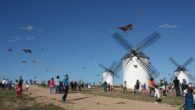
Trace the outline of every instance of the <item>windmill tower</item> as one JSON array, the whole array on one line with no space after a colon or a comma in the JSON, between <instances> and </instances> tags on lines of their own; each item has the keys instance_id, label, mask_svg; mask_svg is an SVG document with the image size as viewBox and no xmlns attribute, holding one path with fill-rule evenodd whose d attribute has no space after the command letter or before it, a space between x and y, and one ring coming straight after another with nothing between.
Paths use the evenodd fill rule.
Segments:
<instances>
[{"instance_id":1,"label":"windmill tower","mask_svg":"<svg viewBox=\"0 0 195 110\"><path fill-rule=\"evenodd\" d=\"M113 62L111 66L109 67L111 68L108 68L101 64L99 64L100 67L104 69L103 75L103 79L102 82L105 82L106 81L108 85L109 83L112 87L114 84L114 78L115 76L118 77L117 74L117 73L120 69L122 63L120 62L122 61L117 61L119 62Z\"/></svg>"},{"instance_id":2,"label":"windmill tower","mask_svg":"<svg viewBox=\"0 0 195 110\"><path fill-rule=\"evenodd\" d=\"M173 58L170 58L170 61L177 67L175 71L174 70L174 74L171 79L173 80L176 76L179 80L180 82L181 83L182 83L184 78L185 80L186 78L187 83L191 83L189 82L194 79L194 77L190 75L187 69L186 68L193 60L193 59L191 56L183 65L179 65Z\"/></svg>"},{"instance_id":3,"label":"windmill tower","mask_svg":"<svg viewBox=\"0 0 195 110\"><path fill-rule=\"evenodd\" d=\"M132 45L118 33L116 32L114 32L112 36L120 45L126 49L128 53L122 58L123 66L123 83L125 80L127 84L127 88L132 89L134 89L134 86L136 82L136 80L138 80L142 83L140 84L144 84L148 85L148 82L151 77L155 79L155 78L159 76L160 74L149 61L149 57L148 57L141 51L144 49L149 46L160 38L160 36L158 32L155 32L146 38L141 42L136 45L135 47Z\"/></svg>"}]
</instances>

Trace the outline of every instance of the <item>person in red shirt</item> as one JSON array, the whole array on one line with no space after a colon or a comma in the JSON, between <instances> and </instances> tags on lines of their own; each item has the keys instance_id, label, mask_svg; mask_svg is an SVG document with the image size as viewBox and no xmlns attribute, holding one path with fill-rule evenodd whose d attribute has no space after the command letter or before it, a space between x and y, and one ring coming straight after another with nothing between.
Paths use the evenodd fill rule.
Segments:
<instances>
[{"instance_id":1,"label":"person in red shirt","mask_svg":"<svg viewBox=\"0 0 195 110\"><path fill-rule=\"evenodd\" d=\"M149 96L151 96L152 90L154 94L155 90L154 92L155 85L155 83L153 79L153 78L150 78L149 83Z\"/></svg>"},{"instance_id":2,"label":"person in red shirt","mask_svg":"<svg viewBox=\"0 0 195 110\"><path fill-rule=\"evenodd\" d=\"M53 94L54 92L54 78L51 78L50 83L50 94Z\"/></svg>"},{"instance_id":3,"label":"person in red shirt","mask_svg":"<svg viewBox=\"0 0 195 110\"><path fill-rule=\"evenodd\" d=\"M15 81L19 84L17 84L16 92L17 96L17 100L21 99L22 97L22 88L23 80L21 76L20 76L19 80L17 80Z\"/></svg>"}]
</instances>

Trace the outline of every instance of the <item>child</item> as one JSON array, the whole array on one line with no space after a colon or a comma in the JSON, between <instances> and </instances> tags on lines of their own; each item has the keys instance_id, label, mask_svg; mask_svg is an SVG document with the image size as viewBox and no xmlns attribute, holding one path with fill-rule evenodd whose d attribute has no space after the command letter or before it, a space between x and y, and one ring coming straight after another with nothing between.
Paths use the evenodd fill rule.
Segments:
<instances>
[{"instance_id":1,"label":"child","mask_svg":"<svg viewBox=\"0 0 195 110\"><path fill-rule=\"evenodd\" d=\"M26 91L28 91L29 85L27 81L26 84Z\"/></svg>"},{"instance_id":2,"label":"child","mask_svg":"<svg viewBox=\"0 0 195 110\"><path fill-rule=\"evenodd\" d=\"M20 78L18 82L18 80L15 82L19 83L17 85L16 91L17 95L17 100L21 100L22 96L22 80Z\"/></svg>"},{"instance_id":3,"label":"child","mask_svg":"<svg viewBox=\"0 0 195 110\"><path fill-rule=\"evenodd\" d=\"M154 98L155 96L155 101L157 102L161 102L160 93L158 88L159 87L155 85L154 92L155 90Z\"/></svg>"}]
</instances>

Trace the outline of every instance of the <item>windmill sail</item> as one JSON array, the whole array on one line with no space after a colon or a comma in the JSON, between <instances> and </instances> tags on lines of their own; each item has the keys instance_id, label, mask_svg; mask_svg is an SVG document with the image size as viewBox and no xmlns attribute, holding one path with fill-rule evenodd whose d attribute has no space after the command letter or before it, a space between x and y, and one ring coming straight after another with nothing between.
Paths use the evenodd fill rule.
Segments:
<instances>
[{"instance_id":1,"label":"windmill sail","mask_svg":"<svg viewBox=\"0 0 195 110\"><path fill-rule=\"evenodd\" d=\"M150 63L147 63L147 64L140 58L137 59L137 60L140 64L141 65L145 68L146 71L148 71L150 77L155 78L157 78L160 74L156 68Z\"/></svg>"},{"instance_id":2,"label":"windmill sail","mask_svg":"<svg viewBox=\"0 0 195 110\"><path fill-rule=\"evenodd\" d=\"M155 32L146 38L141 42L136 45L136 50L140 51L146 48L152 44L160 38L160 34L157 32Z\"/></svg>"},{"instance_id":3,"label":"windmill sail","mask_svg":"<svg viewBox=\"0 0 195 110\"><path fill-rule=\"evenodd\" d=\"M128 51L129 51L129 54L132 50L133 52L133 45L132 45L118 33L116 32L115 31L112 35L112 36L122 47Z\"/></svg>"},{"instance_id":4,"label":"windmill sail","mask_svg":"<svg viewBox=\"0 0 195 110\"><path fill-rule=\"evenodd\" d=\"M173 58L170 58L170 61L178 68L176 68L174 76L175 76L176 78L177 76L180 81L181 83L183 79L186 79L188 83L189 82L191 81L189 80L194 80L194 77L187 72L189 71L185 68L193 61L193 58L191 57L187 60L186 61L183 65L179 65Z\"/></svg>"},{"instance_id":5,"label":"windmill sail","mask_svg":"<svg viewBox=\"0 0 195 110\"><path fill-rule=\"evenodd\" d=\"M193 60L193 58L191 57L183 64L183 68L184 66L186 68Z\"/></svg>"}]
</instances>

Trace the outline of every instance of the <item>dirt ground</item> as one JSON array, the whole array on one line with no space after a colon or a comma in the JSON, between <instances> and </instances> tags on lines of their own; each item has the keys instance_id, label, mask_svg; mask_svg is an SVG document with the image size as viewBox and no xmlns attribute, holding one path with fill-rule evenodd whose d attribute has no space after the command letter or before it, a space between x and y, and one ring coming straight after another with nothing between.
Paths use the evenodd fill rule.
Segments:
<instances>
[{"instance_id":1,"label":"dirt ground","mask_svg":"<svg viewBox=\"0 0 195 110\"><path fill-rule=\"evenodd\" d=\"M91 95L78 93L69 93L66 102L62 102L58 101L60 100L62 95L60 94L50 94L48 88L44 88L36 86L30 86L28 94L29 94L33 97L35 97L39 103L51 103L58 106L63 108L66 110L131 110L129 109L134 110L178 110L178 107L172 107L169 105L163 104L159 104L147 102L137 101L125 99L117 98L106 97L100 96Z\"/></svg>"}]
</instances>

